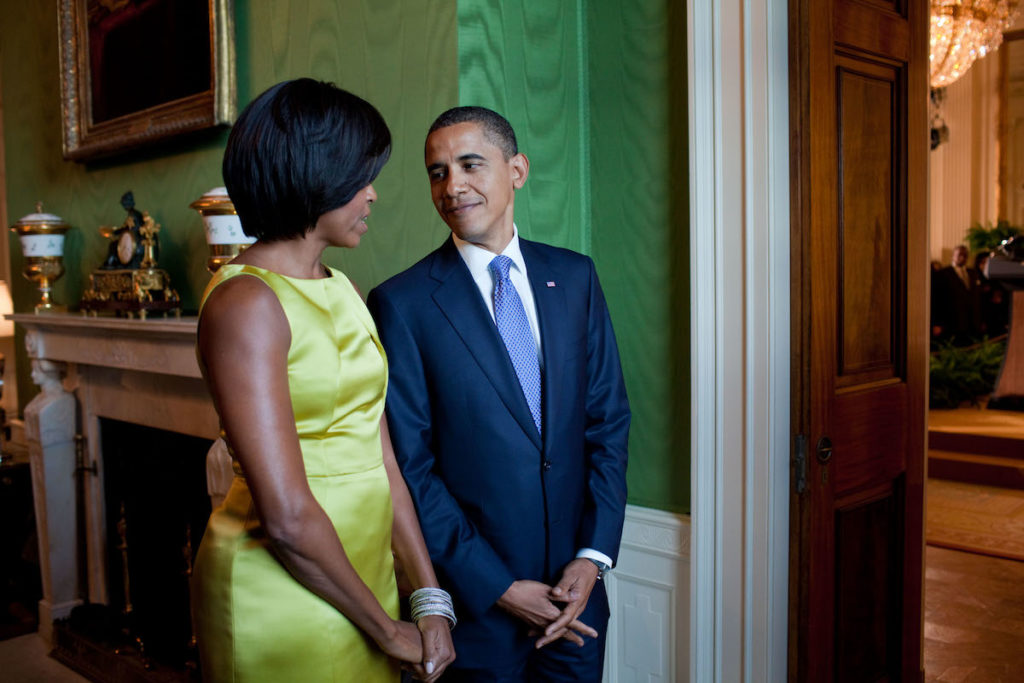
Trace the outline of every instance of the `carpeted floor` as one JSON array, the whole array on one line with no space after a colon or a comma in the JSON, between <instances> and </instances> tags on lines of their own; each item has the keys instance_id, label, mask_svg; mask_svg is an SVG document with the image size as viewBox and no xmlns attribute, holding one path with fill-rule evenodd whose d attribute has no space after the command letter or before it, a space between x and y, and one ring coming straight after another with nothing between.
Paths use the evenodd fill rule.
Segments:
<instances>
[{"instance_id":1,"label":"carpeted floor","mask_svg":"<svg viewBox=\"0 0 1024 683\"><path fill-rule=\"evenodd\" d=\"M0 642L0 679L7 683L90 683L87 679L61 664L49 656L50 646L38 635L34 633Z\"/></svg>"},{"instance_id":2,"label":"carpeted floor","mask_svg":"<svg viewBox=\"0 0 1024 683\"><path fill-rule=\"evenodd\" d=\"M1024 491L935 479L929 479L927 487L927 517L926 538L929 545L961 550L1021 561L1024 561Z\"/></svg>"}]
</instances>

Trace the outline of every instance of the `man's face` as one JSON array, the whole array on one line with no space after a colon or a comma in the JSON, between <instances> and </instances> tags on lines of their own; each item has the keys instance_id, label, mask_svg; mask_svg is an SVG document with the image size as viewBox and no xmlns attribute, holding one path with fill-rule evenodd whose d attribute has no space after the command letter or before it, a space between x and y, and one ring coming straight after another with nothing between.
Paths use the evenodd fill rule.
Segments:
<instances>
[{"instance_id":1,"label":"man's face","mask_svg":"<svg viewBox=\"0 0 1024 683\"><path fill-rule=\"evenodd\" d=\"M958 247L954 249L953 256L953 264L956 266L962 266L966 264L968 256L968 252L966 248L962 247Z\"/></svg>"},{"instance_id":2,"label":"man's face","mask_svg":"<svg viewBox=\"0 0 1024 683\"><path fill-rule=\"evenodd\" d=\"M479 123L465 122L439 129L428 135L425 148L425 160L434 204L440 216L457 237L499 254L513 237L514 191L522 187L528 174L529 162L523 154L517 154L506 160L501 149L487 139Z\"/></svg>"}]
</instances>

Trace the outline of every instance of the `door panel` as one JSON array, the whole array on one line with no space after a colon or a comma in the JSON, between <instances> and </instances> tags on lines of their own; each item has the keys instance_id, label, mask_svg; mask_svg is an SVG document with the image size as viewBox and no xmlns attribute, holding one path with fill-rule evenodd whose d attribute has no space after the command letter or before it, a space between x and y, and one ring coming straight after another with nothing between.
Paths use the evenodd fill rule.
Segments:
<instances>
[{"instance_id":1,"label":"door panel","mask_svg":"<svg viewBox=\"0 0 1024 683\"><path fill-rule=\"evenodd\" d=\"M897 626L901 620L899 595L901 570L901 485L885 489L865 499L838 506L835 518L836 551L843 561L837 564L836 581L836 680L853 682L899 680L890 673L899 671L900 635Z\"/></svg>"},{"instance_id":2,"label":"door panel","mask_svg":"<svg viewBox=\"0 0 1024 683\"><path fill-rule=\"evenodd\" d=\"M837 375L839 386L848 386L896 376L897 367L902 365L902 344L897 344L895 315L901 308L893 296L897 289L894 257L903 241L894 206L895 169L901 167L903 161L894 147L901 113L894 96L898 88L899 71L861 58L839 55L836 59L837 77L839 203L839 315Z\"/></svg>"},{"instance_id":3,"label":"door panel","mask_svg":"<svg viewBox=\"0 0 1024 683\"><path fill-rule=\"evenodd\" d=\"M928 3L920 0L791 0L792 167L794 265L794 309L804 317L794 323L794 433L804 435L809 446L806 491L794 491L791 555L791 681L921 681L921 618L926 345L927 55Z\"/></svg>"},{"instance_id":4,"label":"door panel","mask_svg":"<svg viewBox=\"0 0 1024 683\"><path fill-rule=\"evenodd\" d=\"M831 463L832 493L837 496L869 486L876 481L891 481L905 470L909 438L905 430L908 422L907 385L903 382L870 389L864 392L850 392L838 394L834 400L837 418L829 433L834 446L834 456Z\"/></svg>"}]
</instances>

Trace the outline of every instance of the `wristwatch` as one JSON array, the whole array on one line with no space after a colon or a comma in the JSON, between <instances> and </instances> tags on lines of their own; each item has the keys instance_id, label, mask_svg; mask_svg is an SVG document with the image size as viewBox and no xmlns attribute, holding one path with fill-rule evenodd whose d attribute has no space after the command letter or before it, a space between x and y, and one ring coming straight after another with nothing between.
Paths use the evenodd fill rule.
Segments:
<instances>
[{"instance_id":1,"label":"wristwatch","mask_svg":"<svg viewBox=\"0 0 1024 683\"><path fill-rule=\"evenodd\" d=\"M603 580L607 574L611 571L611 566L605 563L591 557L585 558L593 563L598 569L597 580Z\"/></svg>"}]
</instances>

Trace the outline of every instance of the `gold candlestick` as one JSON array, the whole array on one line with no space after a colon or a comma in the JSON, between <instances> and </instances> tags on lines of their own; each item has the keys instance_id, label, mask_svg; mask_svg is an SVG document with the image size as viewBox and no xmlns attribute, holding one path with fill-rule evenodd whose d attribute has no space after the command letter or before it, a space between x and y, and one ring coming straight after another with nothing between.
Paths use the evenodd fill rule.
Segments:
<instances>
[{"instance_id":1,"label":"gold candlestick","mask_svg":"<svg viewBox=\"0 0 1024 683\"><path fill-rule=\"evenodd\" d=\"M66 311L66 306L56 304L52 297L52 286L65 272L63 258L64 234L72 228L58 216L42 212L42 202L36 202L36 212L25 216L10 227L11 231L18 233L22 247L25 262L23 268L23 277L36 284L41 294L41 300L35 307L35 313L44 313Z\"/></svg>"}]
</instances>

